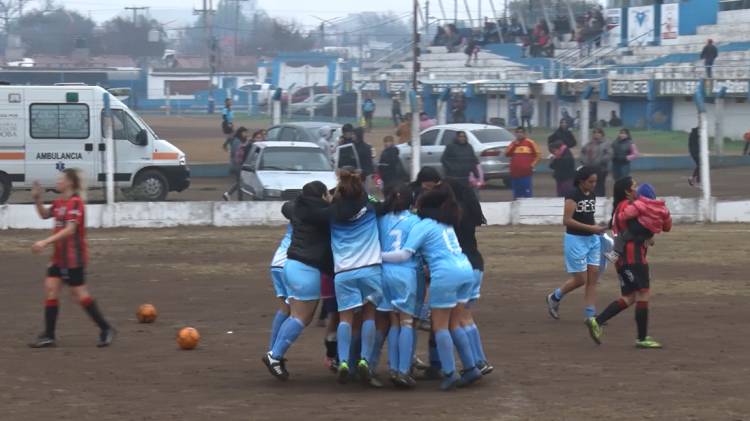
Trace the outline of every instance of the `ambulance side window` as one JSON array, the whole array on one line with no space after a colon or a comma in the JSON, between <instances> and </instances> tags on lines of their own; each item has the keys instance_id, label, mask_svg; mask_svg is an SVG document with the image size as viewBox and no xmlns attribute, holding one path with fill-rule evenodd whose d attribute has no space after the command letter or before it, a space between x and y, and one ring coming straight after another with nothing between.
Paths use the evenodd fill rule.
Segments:
<instances>
[{"instance_id":1,"label":"ambulance side window","mask_svg":"<svg viewBox=\"0 0 750 421\"><path fill-rule=\"evenodd\" d=\"M30 107L30 134L32 138L39 139L85 139L89 137L89 117L88 106L84 104L32 104Z\"/></svg>"},{"instance_id":2,"label":"ambulance side window","mask_svg":"<svg viewBox=\"0 0 750 421\"><path fill-rule=\"evenodd\" d=\"M124 111L122 110L112 109L113 125L113 140L127 140L136 145L136 138L138 133L141 129L140 126ZM102 136L104 136L104 124L102 124ZM102 114L102 121L104 121L104 114Z\"/></svg>"}]
</instances>

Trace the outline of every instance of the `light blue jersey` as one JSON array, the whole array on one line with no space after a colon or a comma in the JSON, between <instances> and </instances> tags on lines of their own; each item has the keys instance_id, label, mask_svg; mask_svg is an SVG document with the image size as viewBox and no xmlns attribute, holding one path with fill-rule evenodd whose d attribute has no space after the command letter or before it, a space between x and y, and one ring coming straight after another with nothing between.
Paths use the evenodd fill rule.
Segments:
<instances>
[{"instance_id":1,"label":"light blue jersey","mask_svg":"<svg viewBox=\"0 0 750 421\"><path fill-rule=\"evenodd\" d=\"M398 213L389 213L380 217L378 221L379 236L381 247L383 252L399 251L405 243L413 227L420 222L420 218L409 211L405 210ZM412 257L406 262L396 264L403 265L412 268L416 268L417 262L417 257Z\"/></svg>"},{"instance_id":2,"label":"light blue jersey","mask_svg":"<svg viewBox=\"0 0 750 421\"><path fill-rule=\"evenodd\" d=\"M457 272L471 271L472 267L465 255L463 254L453 227L438 222L427 217L417 223L410 232L403 248L414 253L421 252L430 269L431 278L445 277L450 278Z\"/></svg>"},{"instance_id":3,"label":"light blue jersey","mask_svg":"<svg viewBox=\"0 0 750 421\"><path fill-rule=\"evenodd\" d=\"M381 253L377 222L374 210L370 207L364 206L360 212L348 221L344 222L335 221L331 223L331 244L333 255L335 273L338 273L381 264Z\"/></svg>"},{"instance_id":4,"label":"light blue jersey","mask_svg":"<svg viewBox=\"0 0 750 421\"><path fill-rule=\"evenodd\" d=\"M286 232L279 245L272 259L271 266L273 268L283 268L286 263L287 259L287 251L289 247L291 242L292 232L292 225L288 223Z\"/></svg>"}]
</instances>

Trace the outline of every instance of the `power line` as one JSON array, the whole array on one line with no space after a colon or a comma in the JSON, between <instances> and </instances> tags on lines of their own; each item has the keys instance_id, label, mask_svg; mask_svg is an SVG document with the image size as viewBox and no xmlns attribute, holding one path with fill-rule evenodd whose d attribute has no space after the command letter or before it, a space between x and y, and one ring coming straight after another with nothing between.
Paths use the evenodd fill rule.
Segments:
<instances>
[{"instance_id":1,"label":"power line","mask_svg":"<svg viewBox=\"0 0 750 421\"><path fill-rule=\"evenodd\" d=\"M124 7L125 10L131 10L133 14L133 22L134 26L136 24L137 16L138 11L143 10L148 10L149 8L150 7L140 6L130 6L128 7Z\"/></svg>"}]
</instances>

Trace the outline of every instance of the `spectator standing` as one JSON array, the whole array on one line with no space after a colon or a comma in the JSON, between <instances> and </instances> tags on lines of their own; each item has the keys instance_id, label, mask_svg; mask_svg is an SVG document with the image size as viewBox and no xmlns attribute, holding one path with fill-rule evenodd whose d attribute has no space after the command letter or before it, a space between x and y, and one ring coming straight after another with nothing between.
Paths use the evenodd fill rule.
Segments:
<instances>
[{"instance_id":1,"label":"spectator standing","mask_svg":"<svg viewBox=\"0 0 750 421\"><path fill-rule=\"evenodd\" d=\"M695 126L691 131L689 135L688 143L689 153L695 164L695 168L691 176L688 180L690 186L694 186L700 183L700 143L699 128Z\"/></svg>"},{"instance_id":2,"label":"spectator standing","mask_svg":"<svg viewBox=\"0 0 750 421\"><path fill-rule=\"evenodd\" d=\"M718 49L713 43L713 39L708 39L706 44L703 49L701 53L700 58L704 60L705 70L706 68L706 74L709 79L712 78L712 67L716 58L718 57Z\"/></svg>"},{"instance_id":3,"label":"spectator standing","mask_svg":"<svg viewBox=\"0 0 750 421\"><path fill-rule=\"evenodd\" d=\"M636 159L639 155L637 148L631 137L629 130L624 128L619 131L618 137L613 143L613 148L612 169L614 180L616 181L622 178L630 175L631 169L631 162Z\"/></svg>"},{"instance_id":4,"label":"spectator standing","mask_svg":"<svg viewBox=\"0 0 750 421\"><path fill-rule=\"evenodd\" d=\"M411 139L411 135L412 113L406 113L403 118L396 131L396 134L398 138L398 143L401 144L408 143Z\"/></svg>"},{"instance_id":5,"label":"spectator standing","mask_svg":"<svg viewBox=\"0 0 750 421\"><path fill-rule=\"evenodd\" d=\"M532 131L531 120L533 116L534 110L534 106L532 102L528 96L524 96L520 102L521 120L521 127L524 127L528 129L529 133Z\"/></svg>"},{"instance_id":6,"label":"spectator standing","mask_svg":"<svg viewBox=\"0 0 750 421\"><path fill-rule=\"evenodd\" d=\"M358 128L354 130L354 140L353 144L356 151L359 163L359 168L364 183L368 177L374 173L374 161L373 163L374 155L372 146L366 143L364 137L364 128Z\"/></svg>"},{"instance_id":7,"label":"spectator standing","mask_svg":"<svg viewBox=\"0 0 750 421\"><path fill-rule=\"evenodd\" d=\"M437 121L434 119L430 118L428 114L425 112L421 112L420 115L420 122L419 126L421 131L425 130L436 125Z\"/></svg>"},{"instance_id":8,"label":"spectator standing","mask_svg":"<svg viewBox=\"0 0 750 421\"><path fill-rule=\"evenodd\" d=\"M394 125L394 127L398 127L400 123L403 116L402 113L401 104L400 100L398 96L393 96L392 99L391 110L391 114Z\"/></svg>"},{"instance_id":9,"label":"spectator standing","mask_svg":"<svg viewBox=\"0 0 750 421\"><path fill-rule=\"evenodd\" d=\"M506 151L506 157L510 157L510 173L512 181L513 200L520 198L528 198L533 197L532 182L533 171L535 167L541 159L541 152L535 142L527 137L526 130L522 127L518 127L515 131L516 139L511 143Z\"/></svg>"},{"instance_id":10,"label":"spectator standing","mask_svg":"<svg viewBox=\"0 0 750 421\"><path fill-rule=\"evenodd\" d=\"M233 180L233 181L229 189L221 195L225 201L228 201L235 192L238 192L238 199L241 199L241 195L239 187L239 181L244 154L244 147L248 141L248 130L244 127L239 127L232 138L228 139L224 144L224 149L229 152L229 173Z\"/></svg>"},{"instance_id":11,"label":"spectator standing","mask_svg":"<svg viewBox=\"0 0 750 421\"><path fill-rule=\"evenodd\" d=\"M602 197L606 196L606 180L609 170L609 166L612 159L612 145L606 140L604 131L601 128L593 129L592 140L582 148L581 159L583 166L595 168L597 176L597 181L594 192L597 197Z\"/></svg>"},{"instance_id":12,"label":"spectator standing","mask_svg":"<svg viewBox=\"0 0 750 421\"><path fill-rule=\"evenodd\" d=\"M611 110L611 116L609 122L609 126L612 127L618 127L622 126L622 121L615 110Z\"/></svg>"},{"instance_id":13,"label":"spectator standing","mask_svg":"<svg viewBox=\"0 0 750 421\"><path fill-rule=\"evenodd\" d=\"M458 94L453 97L451 110L452 114L452 119L454 124L463 123L465 122L465 104L463 96L464 95Z\"/></svg>"},{"instance_id":14,"label":"spectator standing","mask_svg":"<svg viewBox=\"0 0 750 421\"><path fill-rule=\"evenodd\" d=\"M222 128L222 132L226 135L231 135L234 131L234 123L233 125L234 115L232 109L233 102L231 98L226 98L224 103L224 107L222 111L222 122L221 126Z\"/></svg>"},{"instance_id":15,"label":"spectator standing","mask_svg":"<svg viewBox=\"0 0 750 421\"><path fill-rule=\"evenodd\" d=\"M551 146L555 142L561 142L566 145L568 149L570 149L576 146L577 142L575 137L568 125L568 121L565 119L561 119L558 127L548 138L548 146Z\"/></svg>"},{"instance_id":16,"label":"spectator standing","mask_svg":"<svg viewBox=\"0 0 750 421\"><path fill-rule=\"evenodd\" d=\"M331 137L333 133L333 129L329 126L323 126L318 129L318 136L317 145L323 150L327 157L331 158L332 151L331 142Z\"/></svg>"},{"instance_id":17,"label":"spectator standing","mask_svg":"<svg viewBox=\"0 0 750 421\"><path fill-rule=\"evenodd\" d=\"M368 131L372 130L372 122L374 114L376 107L374 100L368 95L364 101L362 105L362 109L365 121L365 125L364 126Z\"/></svg>"},{"instance_id":18,"label":"spectator standing","mask_svg":"<svg viewBox=\"0 0 750 421\"><path fill-rule=\"evenodd\" d=\"M550 161L550 167L553 171L553 177L556 182L557 197L564 197L574 186L574 181L576 174L576 169L575 160L570 149L563 142L557 141L550 144L550 150L551 154Z\"/></svg>"},{"instance_id":19,"label":"spectator standing","mask_svg":"<svg viewBox=\"0 0 750 421\"><path fill-rule=\"evenodd\" d=\"M479 162L472 145L468 143L468 138L465 132L459 130L455 136L453 143L447 145L441 159L441 163L443 167L445 176L457 179L463 182L468 182L471 173L477 178L480 176L477 169Z\"/></svg>"},{"instance_id":20,"label":"spectator standing","mask_svg":"<svg viewBox=\"0 0 750 421\"><path fill-rule=\"evenodd\" d=\"M464 50L464 53L468 56L465 65L467 67L471 67L471 61L473 56L475 66L477 64L478 60L479 45L475 38L471 37L468 41Z\"/></svg>"},{"instance_id":21,"label":"spectator standing","mask_svg":"<svg viewBox=\"0 0 750 421\"><path fill-rule=\"evenodd\" d=\"M393 136L386 136L383 140L384 148L381 154L378 165L378 172L383 183L383 193L386 198L393 188L403 182L408 182L409 177L399 157L400 151L395 145Z\"/></svg>"}]
</instances>

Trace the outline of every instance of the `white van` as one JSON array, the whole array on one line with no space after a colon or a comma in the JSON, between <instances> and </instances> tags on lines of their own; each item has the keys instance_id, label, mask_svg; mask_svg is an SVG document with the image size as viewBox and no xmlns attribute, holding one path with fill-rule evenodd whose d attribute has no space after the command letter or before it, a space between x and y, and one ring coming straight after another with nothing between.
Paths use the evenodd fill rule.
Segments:
<instances>
[{"instance_id":1,"label":"white van","mask_svg":"<svg viewBox=\"0 0 750 421\"><path fill-rule=\"evenodd\" d=\"M115 182L117 187L130 190L140 200L159 201L165 199L169 191L183 191L190 186L189 171L184 153L173 145L159 138L139 116L101 87L80 85L54 86L25 86L3 85L0 89L0 203L5 203L13 189L29 189L34 181L39 181L47 189L54 188L57 175L66 168L77 168L83 171L88 187L103 188L105 180L105 146L102 123L104 93L110 96L110 104L113 116L113 138L115 162Z\"/></svg>"}]
</instances>

